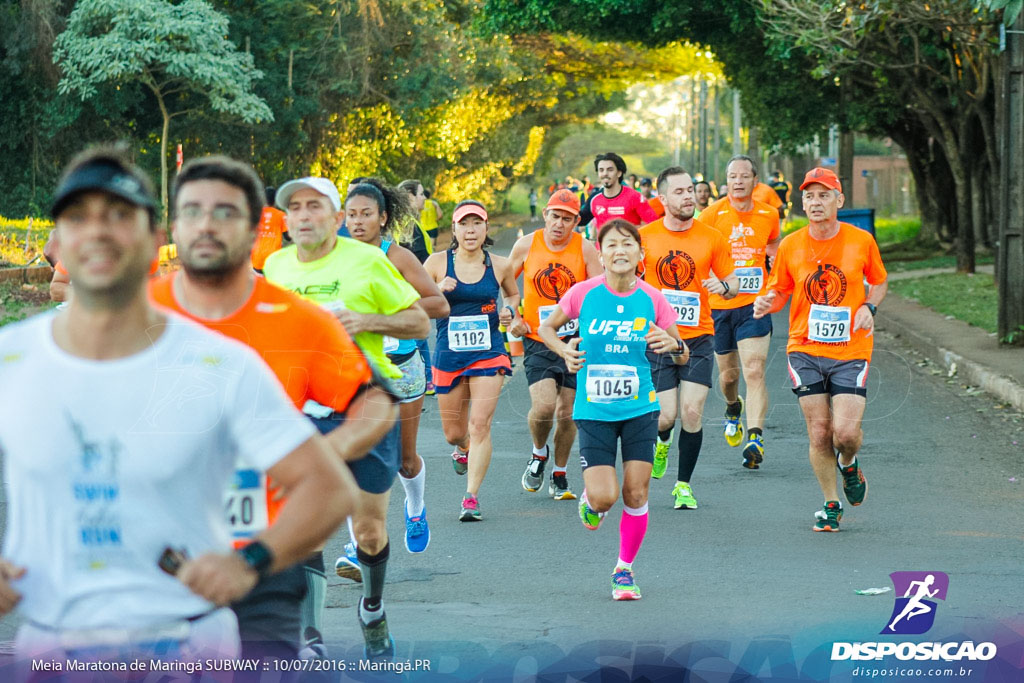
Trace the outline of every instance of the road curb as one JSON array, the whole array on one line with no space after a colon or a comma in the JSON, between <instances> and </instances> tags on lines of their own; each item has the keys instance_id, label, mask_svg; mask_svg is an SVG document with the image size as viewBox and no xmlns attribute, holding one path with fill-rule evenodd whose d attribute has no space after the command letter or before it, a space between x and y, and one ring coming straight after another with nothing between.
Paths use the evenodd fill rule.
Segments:
<instances>
[{"instance_id":1,"label":"road curb","mask_svg":"<svg viewBox=\"0 0 1024 683\"><path fill-rule=\"evenodd\" d=\"M1024 387L1017 381L980 362L970 359L962 353L944 346L928 335L921 333L917 324L907 315L909 306L918 309L911 312L915 318L926 314L933 317L933 323L940 321L950 327L950 339L964 338L965 334L956 327L961 326L975 334L986 334L959 321L948 321L941 315L891 293L879 311L879 328L893 334L950 372L955 369L955 375L970 385L979 387L1002 401L1011 405L1018 411L1024 412ZM900 305L885 305L896 302Z\"/></svg>"}]
</instances>

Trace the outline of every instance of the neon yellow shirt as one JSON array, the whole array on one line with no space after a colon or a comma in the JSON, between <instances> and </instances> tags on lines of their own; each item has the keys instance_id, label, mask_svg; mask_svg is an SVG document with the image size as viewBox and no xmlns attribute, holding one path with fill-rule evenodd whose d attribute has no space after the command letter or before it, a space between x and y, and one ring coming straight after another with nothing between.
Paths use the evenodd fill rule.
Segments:
<instances>
[{"instance_id":1,"label":"neon yellow shirt","mask_svg":"<svg viewBox=\"0 0 1024 683\"><path fill-rule=\"evenodd\" d=\"M416 290L405 280L380 248L345 237L337 237L337 243L330 253L313 262L300 262L297 257L297 247L292 245L271 254L264 265L264 273L267 280L327 308L339 304L357 313L391 315L409 307L420 298ZM398 378L403 374L388 359L383 350L383 335L364 330L353 337L364 353L385 377Z\"/></svg>"}]
</instances>

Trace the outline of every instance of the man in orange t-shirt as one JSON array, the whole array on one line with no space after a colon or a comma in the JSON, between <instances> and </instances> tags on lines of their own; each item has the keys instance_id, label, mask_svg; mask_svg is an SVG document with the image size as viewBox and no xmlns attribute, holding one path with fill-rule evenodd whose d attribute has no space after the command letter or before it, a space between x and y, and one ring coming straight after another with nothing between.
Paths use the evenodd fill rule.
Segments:
<instances>
[{"instance_id":1,"label":"man in orange t-shirt","mask_svg":"<svg viewBox=\"0 0 1024 683\"><path fill-rule=\"evenodd\" d=\"M831 170L816 167L807 173L801 186L803 206L810 224L785 238L779 248L765 294L754 300L756 318L781 309L792 294L787 352L790 377L806 422L810 441L809 458L825 500L823 511L817 512L814 531L838 532L843 510L838 497L836 466L842 478L845 497L852 506L861 505L867 493L867 484L856 457L862 441L861 423L866 403L866 383L873 345L874 315L887 290L887 274L874 239L868 232L837 220L837 212L844 202L840 181ZM866 296L862 283L866 280L870 286Z\"/></svg>"},{"instance_id":2,"label":"man in orange t-shirt","mask_svg":"<svg viewBox=\"0 0 1024 683\"><path fill-rule=\"evenodd\" d=\"M220 156L190 160L175 179L173 232L183 269L152 282L149 296L156 303L254 348L270 366L296 407L310 415L317 410L336 418L326 438L353 470L393 424L396 412L394 397L376 385L369 362L333 315L256 275L247 265L264 198L260 180L249 165ZM320 637L316 611L327 584L320 550L301 564L262 580L246 598L232 606L238 618L244 653L291 658L299 656L302 639L307 647ZM243 544L272 523L286 502L264 474L239 464L234 488L226 493L226 508L234 542ZM313 604L304 610L303 601L307 594ZM245 404L225 408L245 411Z\"/></svg>"},{"instance_id":3,"label":"man in orange t-shirt","mask_svg":"<svg viewBox=\"0 0 1024 683\"><path fill-rule=\"evenodd\" d=\"M772 329L770 317L753 319L753 300L765 290L768 257L773 257L781 237L778 214L773 207L754 199L753 192L757 177L756 165L750 157L737 154L727 164L727 195L713 203L700 214L700 219L719 230L729 242L739 284L738 295L730 301L713 295L710 302L714 322L715 350L719 373L719 382L726 404L724 434L726 442L733 447L741 445L744 439L742 412L747 411L749 430L743 452L743 466L749 469L759 469L764 453L763 428L768 406L768 395L765 373ZM746 386L746 400L738 394L741 369Z\"/></svg>"},{"instance_id":4,"label":"man in orange t-shirt","mask_svg":"<svg viewBox=\"0 0 1024 683\"><path fill-rule=\"evenodd\" d=\"M692 509L698 507L690 483L702 442L702 417L704 405L712 382L713 328L708 295L719 295L731 300L739 289L727 241L718 231L694 218L695 204L694 186L691 176L681 167L671 167L661 172L657 182L659 196L666 211L665 216L639 229L644 253L644 279L662 292L677 314L677 327L680 337L690 348L689 363L677 365L657 354L648 353L655 388L660 406L659 429L652 472L654 479L664 475L675 422L680 418L682 427L679 437L679 471L673 492L675 509Z\"/></svg>"},{"instance_id":5,"label":"man in orange t-shirt","mask_svg":"<svg viewBox=\"0 0 1024 683\"><path fill-rule=\"evenodd\" d=\"M757 181L755 177L755 184L753 188L753 199L771 206L775 209L778 214L780 219L784 217L785 207L779 196L771 186L763 182Z\"/></svg>"},{"instance_id":6,"label":"man in orange t-shirt","mask_svg":"<svg viewBox=\"0 0 1024 683\"><path fill-rule=\"evenodd\" d=\"M532 404L527 419L533 441L533 450L521 482L526 491L535 492L542 487L544 470L550 453L547 441L554 426L554 463L548 490L554 500L571 500L577 498L568 487L566 468L577 430L572 418L576 389L576 375L568 371L564 360L546 347L537 334L538 327L557 307L558 302L571 286L602 273L600 258L593 244L575 231L581 207L578 195L564 188L551 195L543 212L544 227L517 240L509 257L516 275L523 274L524 293L521 316L517 311L508 332L524 338L524 365ZM571 321L558 331L562 339L578 336L577 321Z\"/></svg>"},{"instance_id":7,"label":"man in orange t-shirt","mask_svg":"<svg viewBox=\"0 0 1024 683\"><path fill-rule=\"evenodd\" d=\"M268 186L265 190L266 204L263 208L260 216L257 235L251 251L251 261L253 269L258 273L262 273L266 258L272 253L282 248L287 231L287 227L285 223L285 213L275 207L276 188Z\"/></svg>"}]
</instances>

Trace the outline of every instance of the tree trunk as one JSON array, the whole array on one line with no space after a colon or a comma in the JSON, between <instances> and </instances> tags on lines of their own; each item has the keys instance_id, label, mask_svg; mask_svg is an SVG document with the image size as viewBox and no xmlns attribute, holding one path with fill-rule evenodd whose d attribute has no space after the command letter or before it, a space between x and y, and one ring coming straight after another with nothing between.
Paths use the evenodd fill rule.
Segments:
<instances>
[{"instance_id":1,"label":"tree trunk","mask_svg":"<svg viewBox=\"0 0 1024 683\"><path fill-rule=\"evenodd\" d=\"M956 269L958 273L975 273L975 239L972 217L970 197L971 188L970 169L964 161L970 158L968 136L968 117L963 117L960 122L957 140L946 140L953 153L947 155L955 187L956 217L957 221L956 260Z\"/></svg>"},{"instance_id":2,"label":"tree trunk","mask_svg":"<svg viewBox=\"0 0 1024 683\"><path fill-rule=\"evenodd\" d=\"M973 225L975 244L979 244L987 248L991 246L988 224L985 219L985 205L984 201L985 189L984 185L985 177L983 170L986 164L985 159L978 159L971 172L971 191L970 195L972 224Z\"/></svg>"},{"instance_id":3,"label":"tree trunk","mask_svg":"<svg viewBox=\"0 0 1024 683\"><path fill-rule=\"evenodd\" d=\"M161 164L161 213L162 227L166 232L168 229L168 174L167 151L170 118L161 96L158 100L163 118L163 122L161 138L161 150L160 154ZM170 242L170 236L168 232L168 242Z\"/></svg>"}]
</instances>

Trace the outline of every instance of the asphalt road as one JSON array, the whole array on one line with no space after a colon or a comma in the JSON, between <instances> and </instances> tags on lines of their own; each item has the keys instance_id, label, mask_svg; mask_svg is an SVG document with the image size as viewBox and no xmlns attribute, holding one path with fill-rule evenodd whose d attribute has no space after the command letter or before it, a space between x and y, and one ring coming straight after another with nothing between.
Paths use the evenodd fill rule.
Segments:
<instances>
[{"instance_id":1,"label":"asphalt road","mask_svg":"<svg viewBox=\"0 0 1024 683\"><path fill-rule=\"evenodd\" d=\"M531 449L526 420L530 400L520 362L502 395L493 428L494 456L480 495L482 523L457 521L465 480L454 473L433 398L427 398L418 444L427 466L426 496L432 539L426 553L411 556L403 547L402 488L395 486L389 523L393 546L384 602L400 661L429 660L431 678L480 679L581 678L600 666L618 668L608 680L627 680L639 674L678 680L683 665L691 669L691 680L728 680L733 677L849 679L850 662L828 662L832 641L877 640L893 609L893 594L857 596L856 589L893 587L888 574L908 569L947 572L951 586L926 639L1001 638L1018 658L1024 638L1021 568L1024 555L1023 427L985 395L964 390L883 332L878 333L871 371L861 463L870 487L864 506L846 509L840 534L812 533L813 513L823 502L808 463L805 427L785 375L785 312L777 315L767 374L771 398L764 463L758 472L741 468L740 448L729 448L721 435L722 400L714 388L706 406L704 448L692 481L700 509L674 511L671 496L677 457L673 446L667 477L651 484L649 531L633 568L644 599L630 603L613 602L609 580L617 555L619 502L597 532L582 527L575 504L524 491L519 483ZM332 660L345 662L350 673L363 648L355 608L361 588L332 576L327 596L326 629ZM348 537L343 528L324 552L329 567ZM569 468L569 484L578 495L583 483L575 451ZM507 230L493 249L506 254L516 235ZM0 639L11 639L16 618L0 620Z\"/></svg>"}]
</instances>

